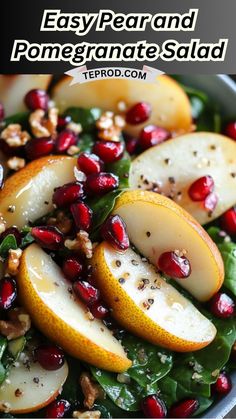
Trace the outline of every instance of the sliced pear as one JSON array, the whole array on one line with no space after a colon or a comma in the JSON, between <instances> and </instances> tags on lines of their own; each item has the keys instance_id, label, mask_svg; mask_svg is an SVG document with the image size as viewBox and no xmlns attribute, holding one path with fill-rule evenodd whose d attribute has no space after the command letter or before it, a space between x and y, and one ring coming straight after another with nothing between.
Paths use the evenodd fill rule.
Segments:
<instances>
[{"instance_id":1,"label":"sliced pear","mask_svg":"<svg viewBox=\"0 0 236 419\"><path fill-rule=\"evenodd\" d=\"M32 75L23 75L16 74L18 75L0 75L0 101L4 105L5 115L8 116L26 110L24 103L24 97L26 93L32 89L37 88L47 90L52 77L51 75Z\"/></svg>"},{"instance_id":2,"label":"sliced pear","mask_svg":"<svg viewBox=\"0 0 236 419\"><path fill-rule=\"evenodd\" d=\"M152 107L152 113L150 118L148 124L155 124L171 131L175 131L181 133L190 131L192 122L191 109L189 101L186 94L177 82L167 76L159 76L155 82L151 83L145 83L133 80L117 79L111 79L101 80L70 86L71 78L67 77L58 82L53 89L53 99L62 111L71 106L78 106L86 108L93 107L97 107L111 111L118 112L118 103L123 100L129 108L136 103L142 101L146 101L150 103ZM138 135L143 126L148 123L136 125L126 125L125 131L133 135Z\"/></svg>"},{"instance_id":3,"label":"sliced pear","mask_svg":"<svg viewBox=\"0 0 236 419\"><path fill-rule=\"evenodd\" d=\"M37 245L33 244L28 247L24 252L22 257L18 279L19 294L23 304L31 316L36 326L46 335L62 347L68 353L98 367L112 371L119 372L126 370L131 366L131 362L127 357L124 350L119 342L115 339L110 330L106 328L102 321L95 319L91 321L88 317L87 309L80 301L75 299L71 292L71 284L63 276L62 272L52 259Z\"/></svg>"},{"instance_id":4,"label":"sliced pear","mask_svg":"<svg viewBox=\"0 0 236 419\"><path fill-rule=\"evenodd\" d=\"M159 190L167 196L172 196L175 201L195 217L200 224L205 224L217 218L225 211L236 203L236 142L224 136L214 133L203 132L199 133L187 134L161 144L146 151L137 157L132 163L130 175L130 188L135 189L140 188L149 190L156 186L160 185ZM190 199L188 195L188 189L192 182L205 175L211 175L215 183L215 191L218 196L219 200L213 212L205 210L202 202L195 202Z\"/></svg>"},{"instance_id":5,"label":"sliced pear","mask_svg":"<svg viewBox=\"0 0 236 419\"><path fill-rule=\"evenodd\" d=\"M219 290L222 284L224 276L224 269L221 256L216 246L206 232L191 215L181 208L176 203L165 197L156 193L137 190L124 192L117 201L114 213L120 215L126 223L130 240L143 255L156 265L160 255L164 252L178 250L186 250L192 269L191 275L187 278L178 281L181 286L186 289L196 298L201 301L206 301Z\"/></svg>"},{"instance_id":6,"label":"sliced pear","mask_svg":"<svg viewBox=\"0 0 236 419\"><path fill-rule=\"evenodd\" d=\"M182 352L196 350L200 349L207 345L214 339L216 332L214 325L195 308L190 301L185 298L173 287L160 277L154 267L147 262L143 262L140 256L130 249L121 254L114 250L105 242L104 242L96 247L93 259L93 264L98 285L102 292L104 298L108 303L112 309L113 316L126 328L132 332L155 344L161 345L173 350Z\"/></svg>"},{"instance_id":7,"label":"sliced pear","mask_svg":"<svg viewBox=\"0 0 236 419\"><path fill-rule=\"evenodd\" d=\"M14 225L20 228L27 224L30 220L32 222L53 210L52 197L54 188L71 181L75 181L74 172L74 168L76 165L76 159L71 157L61 156L48 156L29 163L27 166L7 179L3 188L0 192L0 212L7 223L7 227Z\"/></svg>"},{"instance_id":8,"label":"sliced pear","mask_svg":"<svg viewBox=\"0 0 236 419\"><path fill-rule=\"evenodd\" d=\"M9 411L16 414L24 414L36 411L42 408L54 400L61 391L63 385L68 375L68 366L66 362L64 364L61 368L55 371L48 371L42 368L37 362L33 361L29 354L25 352L25 356L20 358L15 367L12 367L6 381L0 386L0 411ZM26 365L24 360L28 360Z\"/></svg>"}]
</instances>

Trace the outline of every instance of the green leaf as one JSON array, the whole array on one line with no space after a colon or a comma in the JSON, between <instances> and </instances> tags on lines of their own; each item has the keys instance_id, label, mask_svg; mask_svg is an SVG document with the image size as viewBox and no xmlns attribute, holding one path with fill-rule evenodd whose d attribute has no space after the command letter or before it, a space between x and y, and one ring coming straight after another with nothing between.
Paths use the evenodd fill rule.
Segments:
<instances>
[{"instance_id":1,"label":"green leaf","mask_svg":"<svg viewBox=\"0 0 236 419\"><path fill-rule=\"evenodd\" d=\"M34 242L34 239L30 232L29 232L23 237L21 245L22 249L23 248Z\"/></svg>"},{"instance_id":2,"label":"green leaf","mask_svg":"<svg viewBox=\"0 0 236 419\"><path fill-rule=\"evenodd\" d=\"M79 149L79 153L82 152L89 152L91 151L94 144L94 137L93 135L84 133L85 134L81 134L80 137L78 144Z\"/></svg>"},{"instance_id":3,"label":"green leaf","mask_svg":"<svg viewBox=\"0 0 236 419\"><path fill-rule=\"evenodd\" d=\"M3 355L7 347L8 343L7 339L5 337L1 336L0 337L0 362L1 360Z\"/></svg>"},{"instance_id":4,"label":"green leaf","mask_svg":"<svg viewBox=\"0 0 236 419\"><path fill-rule=\"evenodd\" d=\"M69 369L69 373L66 381L64 385L63 386L63 390L61 396L63 398L67 400L71 403L75 403L78 399L78 386L79 382L78 379L81 369L80 364L78 360L71 357L67 357L67 360Z\"/></svg>"},{"instance_id":5,"label":"green leaf","mask_svg":"<svg viewBox=\"0 0 236 419\"><path fill-rule=\"evenodd\" d=\"M3 365L2 364L1 362L0 364L0 384L2 384L6 378L6 371Z\"/></svg>"},{"instance_id":6,"label":"green leaf","mask_svg":"<svg viewBox=\"0 0 236 419\"><path fill-rule=\"evenodd\" d=\"M28 123L28 118L30 113L28 112L22 112L6 117L4 120L4 126L8 126L10 124L19 124L24 128L26 129L27 128L29 124Z\"/></svg>"},{"instance_id":7,"label":"green leaf","mask_svg":"<svg viewBox=\"0 0 236 419\"><path fill-rule=\"evenodd\" d=\"M90 201L89 205L90 207L93 211L93 223L92 238L94 238L95 237L97 233L99 228L106 219L108 216L112 211L115 205L115 202L117 198L122 192L122 190L118 189L119 190L112 191L105 195L99 199L95 199Z\"/></svg>"},{"instance_id":8,"label":"green leaf","mask_svg":"<svg viewBox=\"0 0 236 419\"><path fill-rule=\"evenodd\" d=\"M13 250L17 249L17 243L14 235L12 234L10 234L6 236L0 245L0 256L4 258L6 258L10 249L14 249Z\"/></svg>"},{"instance_id":9,"label":"green leaf","mask_svg":"<svg viewBox=\"0 0 236 419\"><path fill-rule=\"evenodd\" d=\"M122 343L127 351L129 358L134 362L131 368L123 374L119 375L119 382L117 375L109 372L98 369L94 367L90 367L94 377L99 383L110 398L118 407L128 411L137 411L140 409L140 405L142 398L149 394L157 393L158 389L158 381L170 371L172 366L172 355L167 351L131 335L128 335L123 338Z\"/></svg>"},{"instance_id":10,"label":"green leaf","mask_svg":"<svg viewBox=\"0 0 236 419\"><path fill-rule=\"evenodd\" d=\"M193 417L197 417L207 410L212 404L214 401L214 399L212 398L208 398L198 397L199 404L199 408L197 410L193 415Z\"/></svg>"},{"instance_id":11,"label":"green leaf","mask_svg":"<svg viewBox=\"0 0 236 419\"><path fill-rule=\"evenodd\" d=\"M119 189L125 189L129 187L129 175L131 163L131 160L127 152L124 157L120 160L107 166L106 171L110 172L118 176L119 178Z\"/></svg>"},{"instance_id":12,"label":"green leaf","mask_svg":"<svg viewBox=\"0 0 236 419\"><path fill-rule=\"evenodd\" d=\"M64 115L69 116L70 116L74 123L80 123L84 132L89 132L93 130L94 130L96 121L100 117L102 112L101 109L97 108L92 108L88 109L76 107L69 107L64 113Z\"/></svg>"},{"instance_id":13,"label":"green leaf","mask_svg":"<svg viewBox=\"0 0 236 419\"><path fill-rule=\"evenodd\" d=\"M235 244L231 242L226 242L218 245L221 255L223 259L225 270L224 286L232 292L235 297L236 295L236 244Z\"/></svg>"},{"instance_id":14,"label":"green leaf","mask_svg":"<svg viewBox=\"0 0 236 419\"><path fill-rule=\"evenodd\" d=\"M222 233L219 227L213 226L212 226L207 229L207 232L212 239L217 245L225 242L225 234L222 234Z\"/></svg>"}]
</instances>

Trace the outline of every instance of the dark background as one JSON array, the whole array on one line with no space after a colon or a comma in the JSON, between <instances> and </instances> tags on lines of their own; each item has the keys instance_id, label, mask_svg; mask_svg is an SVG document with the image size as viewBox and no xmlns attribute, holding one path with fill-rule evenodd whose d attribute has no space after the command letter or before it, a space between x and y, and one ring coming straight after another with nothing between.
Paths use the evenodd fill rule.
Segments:
<instances>
[{"instance_id":1,"label":"dark background","mask_svg":"<svg viewBox=\"0 0 236 419\"><path fill-rule=\"evenodd\" d=\"M0 73L4 74L25 73L51 73L58 74L68 70L73 66L65 62L29 62L25 60L10 63L10 57L14 39L25 39L31 42L39 42L79 43L83 41L93 42L134 42L145 39L149 42L160 44L167 39L175 39L181 42L188 42L192 38L200 38L202 42L216 42L221 38L229 38L229 42L225 62L164 62L160 60L146 64L157 68L167 73L183 74L236 73L236 54L235 31L236 0L183 0L179 1L173 0L124 0L99 0L95 1L89 0L84 1L72 0L40 0L36 1L28 0L5 0L1 2L0 49L1 55L0 66ZM186 12L191 8L200 8L195 32L157 32L150 30L143 32L115 32L111 30L96 33L92 30L86 37L80 37L71 32L40 32L39 30L44 8L51 9L60 9L65 12L75 13L84 12L96 12L100 9L111 9L117 12L129 13L134 12L148 12L152 14L166 12ZM146 63L130 62L123 65L141 68ZM99 63L89 63L88 67L99 67ZM120 66L123 64L115 62L108 65ZM100 62L100 67L109 64Z\"/></svg>"}]
</instances>

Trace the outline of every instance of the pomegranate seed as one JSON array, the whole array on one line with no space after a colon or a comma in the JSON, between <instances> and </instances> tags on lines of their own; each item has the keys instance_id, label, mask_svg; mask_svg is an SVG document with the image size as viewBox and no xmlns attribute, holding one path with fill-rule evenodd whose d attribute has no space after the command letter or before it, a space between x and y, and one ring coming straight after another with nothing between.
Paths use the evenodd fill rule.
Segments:
<instances>
[{"instance_id":1,"label":"pomegranate seed","mask_svg":"<svg viewBox=\"0 0 236 419\"><path fill-rule=\"evenodd\" d=\"M64 260L62 268L63 272L67 279L71 280L69 281L73 281L78 280L83 271L83 266L80 260L77 256L69 256Z\"/></svg>"},{"instance_id":2,"label":"pomegranate seed","mask_svg":"<svg viewBox=\"0 0 236 419\"><path fill-rule=\"evenodd\" d=\"M17 293L16 283L14 279L10 277L6 277L0 280L0 309L5 309L3 310L9 309L12 305L15 299L16 299Z\"/></svg>"},{"instance_id":3,"label":"pomegranate seed","mask_svg":"<svg viewBox=\"0 0 236 419\"><path fill-rule=\"evenodd\" d=\"M229 234L231 235L235 235L236 233L236 209L233 207L225 212L221 217L220 219L222 228Z\"/></svg>"},{"instance_id":4,"label":"pomegranate seed","mask_svg":"<svg viewBox=\"0 0 236 419\"><path fill-rule=\"evenodd\" d=\"M213 393L216 393L220 395L224 395L228 394L231 390L232 388L232 384L231 379L229 375L223 372L221 373L220 373L218 378L217 379L216 384L215 382L212 386L212 389Z\"/></svg>"},{"instance_id":5,"label":"pomegranate seed","mask_svg":"<svg viewBox=\"0 0 236 419\"><path fill-rule=\"evenodd\" d=\"M216 193L215 192L211 192L205 199L204 204L204 208L211 213L213 212L216 207L216 206L218 202L218 197Z\"/></svg>"},{"instance_id":6,"label":"pomegranate seed","mask_svg":"<svg viewBox=\"0 0 236 419\"><path fill-rule=\"evenodd\" d=\"M109 311L109 309L103 305L100 301L97 301L90 306L90 310L92 314L95 318L102 319L103 319L108 315Z\"/></svg>"},{"instance_id":7,"label":"pomegranate seed","mask_svg":"<svg viewBox=\"0 0 236 419\"><path fill-rule=\"evenodd\" d=\"M82 202L78 202L71 205L70 209L73 216L73 218L77 228L80 230L88 231L90 229L92 221L92 211L86 204Z\"/></svg>"},{"instance_id":8,"label":"pomegranate seed","mask_svg":"<svg viewBox=\"0 0 236 419\"><path fill-rule=\"evenodd\" d=\"M1 102L0 105L0 122L3 120L5 115L4 108Z\"/></svg>"},{"instance_id":9,"label":"pomegranate seed","mask_svg":"<svg viewBox=\"0 0 236 419\"><path fill-rule=\"evenodd\" d=\"M205 200L208 195L212 192L213 192L214 186L214 182L213 178L209 175L200 178L193 182L190 187L188 191L189 197L190 195L191 200L196 201L201 201Z\"/></svg>"},{"instance_id":10,"label":"pomegranate seed","mask_svg":"<svg viewBox=\"0 0 236 419\"><path fill-rule=\"evenodd\" d=\"M46 92L46 91L39 89L32 89L34 90L30 90L26 95L24 101L25 101L25 105L32 111L36 110L37 109L41 109L45 111L47 111L49 98Z\"/></svg>"},{"instance_id":11,"label":"pomegranate seed","mask_svg":"<svg viewBox=\"0 0 236 419\"><path fill-rule=\"evenodd\" d=\"M122 156L124 152L124 146L123 142L102 141L97 141L99 142L96 142L93 148L93 152L101 158L104 163L111 163L121 159Z\"/></svg>"},{"instance_id":12,"label":"pomegranate seed","mask_svg":"<svg viewBox=\"0 0 236 419\"><path fill-rule=\"evenodd\" d=\"M117 188L119 184L119 180L117 176L113 175L112 173L100 172L101 173L89 175L86 181L86 187L88 191L90 194L101 195L105 194Z\"/></svg>"},{"instance_id":13,"label":"pomegranate seed","mask_svg":"<svg viewBox=\"0 0 236 419\"><path fill-rule=\"evenodd\" d=\"M165 274L173 278L187 278L191 273L191 266L189 260L184 256L178 256L175 251L171 251L169 252L165 252L160 255L158 262L158 268Z\"/></svg>"},{"instance_id":14,"label":"pomegranate seed","mask_svg":"<svg viewBox=\"0 0 236 419\"><path fill-rule=\"evenodd\" d=\"M228 318L234 315L235 307L234 301L233 301L231 297L224 293L219 292L214 295L210 301L210 309L211 311L216 317L221 318Z\"/></svg>"},{"instance_id":15,"label":"pomegranate seed","mask_svg":"<svg viewBox=\"0 0 236 419\"><path fill-rule=\"evenodd\" d=\"M2 164L0 164L0 189L1 189L3 185L4 173Z\"/></svg>"},{"instance_id":16,"label":"pomegranate seed","mask_svg":"<svg viewBox=\"0 0 236 419\"><path fill-rule=\"evenodd\" d=\"M7 144L6 141L0 138L0 149L2 153L9 157L14 156L16 156L20 154L23 148L24 147L16 147L12 146L12 147Z\"/></svg>"},{"instance_id":17,"label":"pomegranate seed","mask_svg":"<svg viewBox=\"0 0 236 419\"><path fill-rule=\"evenodd\" d=\"M131 155L134 155L136 153L138 144L138 139L133 137L131 137L126 139L126 148L127 152Z\"/></svg>"},{"instance_id":18,"label":"pomegranate seed","mask_svg":"<svg viewBox=\"0 0 236 419\"><path fill-rule=\"evenodd\" d=\"M170 133L165 129L164 128L153 125L149 125L145 127L144 127L141 132L139 138L139 144L142 150L145 150L149 148L159 144L170 138Z\"/></svg>"},{"instance_id":19,"label":"pomegranate seed","mask_svg":"<svg viewBox=\"0 0 236 419\"><path fill-rule=\"evenodd\" d=\"M103 163L96 154L89 153L83 152L85 153L81 153L78 157L78 165L79 169L87 175L88 175L96 173L100 173L103 168Z\"/></svg>"},{"instance_id":20,"label":"pomegranate seed","mask_svg":"<svg viewBox=\"0 0 236 419\"><path fill-rule=\"evenodd\" d=\"M45 418L63 418L70 408L70 403L67 401L62 399L60 400L54 401L47 406L45 410Z\"/></svg>"},{"instance_id":21,"label":"pomegranate seed","mask_svg":"<svg viewBox=\"0 0 236 419\"><path fill-rule=\"evenodd\" d=\"M25 149L26 155L29 160L34 160L52 153L54 146L54 141L49 137L42 137L40 138L34 138L28 141L26 145L25 144Z\"/></svg>"},{"instance_id":22,"label":"pomegranate seed","mask_svg":"<svg viewBox=\"0 0 236 419\"><path fill-rule=\"evenodd\" d=\"M80 198L82 198L84 194L83 185L79 182L71 182L55 189L54 191L53 198L53 203L58 207L64 207L68 206L73 203Z\"/></svg>"},{"instance_id":23,"label":"pomegranate seed","mask_svg":"<svg viewBox=\"0 0 236 419\"><path fill-rule=\"evenodd\" d=\"M100 295L99 290L92 286L92 285L85 281L77 281L73 283L73 289L76 295L83 300L83 302L87 304L88 305L95 303L97 301L98 301Z\"/></svg>"},{"instance_id":24,"label":"pomegranate seed","mask_svg":"<svg viewBox=\"0 0 236 419\"><path fill-rule=\"evenodd\" d=\"M20 246L22 238L21 234L17 228L15 227L8 227L0 236L0 244L4 239L5 237L9 235L13 235L15 238L18 246Z\"/></svg>"},{"instance_id":25,"label":"pomegranate seed","mask_svg":"<svg viewBox=\"0 0 236 419\"><path fill-rule=\"evenodd\" d=\"M151 107L149 103L145 102L139 102L134 105L127 111L126 118L126 122L133 125L139 124L144 122L147 121L151 114Z\"/></svg>"},{"instance_id":26,"label":"pomegranate seed","mask_svg":"<svg viewBox=\"0 0 236 419\"><path fill-rule=\"evenodd\" d=\"M141 404L141 408L146 418L165 418L167 414L167 409L165 403L158 397L154 394L152 395L147 396L142 400Z\"/></svg>"},{"instance_id":27,"label":"pomegranate seed","mask_svg":"<svg viewBox=\"0 0 236 419\"><path fill-rule=\"evenodd\" d=\"M51 250L57 250L63 245L64 239L62 234L56 227L52 226L36 226L38 227L33 227L31 230L31 234L37 243L42 247Z\"/></svg>"},{"instance_id":28,"label":"pomegranate seed","mask_svg":"<svg viewBox=\"0 0 236 419\"><path fill-rule=\"evenodd\" d=\"M58 120L57 127L58 130L62 130L62 129L66 128L66 125L71 122L71 117L69 116L58 116Z\"/></svg>"},{"instance_id":29,"label":"pomegranate seed","mask_svg":"<svg viewBox=\"0 0 236 419\"><path fill-rule=\"evenodd\" d=\"M69 147L76 144L78 140L77 137L72 131L68 130L64 130L59 133L56 139L55 148L58 153L62 153L67 151Z\"/></svg>"},{"instance_id":30,"label":"pomegranate seed","mask_svg":"<svg viewBox=\"0 0 236 419\"><path fill-rule=\"evenodd\" d=\"M101 231L102 236L104 240L108 241L108 243L112 245L115 249L123 251L128 249L129 245L129 240L125 223L119 215L111 215L104 223L102 226Z\"/></svg>"},{"instance_id":31,"label":"pomegranate seed","mask_svg":"<svg viewBox=\"0 0 236 419\"><path fill-rule=\"evenodd\" d=\"M226 135L231 138L231 139L236 140L236 122L232 121L233 122L229 122L226 126L224 131L225 135Z\"/></svg>"},{"instance_id":32,"label":"pomegranate seed","mask_svg":"<svg viewBox=\"0 0 236 419\"><path fill-rule=\"evenodd\" d=\"M42 344L34 350L34 357L37 362L46 370L51 370L51 371L60 369L63 365L65 361L64 353L63 353L62 349L55 345L51 344Z\"/></svg>"},{"instance_id":33,"label":"pomegranate seed","mask_svg":"<svg viewBox=\"0 0 236 419\"><path fill-rule=\"evenodd\" d=\"M174 404L170 409L168 415L171 418L188 418L192 416L197 410L199 408L199 404L198 400L193 398L194 399L188 398L190 399L185 399L181 401Z\"/></svg>"}]
</instances>

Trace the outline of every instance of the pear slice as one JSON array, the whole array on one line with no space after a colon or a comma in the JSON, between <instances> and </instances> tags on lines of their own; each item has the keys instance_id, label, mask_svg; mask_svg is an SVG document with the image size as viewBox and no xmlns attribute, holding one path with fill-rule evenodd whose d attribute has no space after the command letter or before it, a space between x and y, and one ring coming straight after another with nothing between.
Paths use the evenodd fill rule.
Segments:
<instances>
[{"instance_id":1,"label":"pear slice","mask_svg":"<svg viewBox=\"0 0 236 419\"><path fill-rule=\"evenodd\" d=\"M183 297L175 288L170 285L156 272L155 268L129 248L125 253L120 253L111 248L106 242L104 242L96 247L93 259L93 265L98 285L102 292L105 300L111 307L113 315L125 328L151 342L173 350L182 352L196 350L200 349L207 345L214 339L216 332L214 325L195 308L190 301Z\"/></svg>"},{"instance_id":2,"label":"pear slice","mask_svg":"<svg viewBox=\"0 0 236 419\"><path fill-rule=\"evenodd\" d=\"M48 371L42 368L39 363L32 360L32 356L26 352L23 357L21 357L11 369L7 378L0 387L0 411L8 411L15 414L24 414L36 411L42 408L54 400L61 391L63 385L68 375L68 366L66 362L64 364L61 368L55 371ZM25 362L27 358L27 365Z\"/></svg>"},{"instance_id":3,"label":"pear slice","mask_svg":"<svg viewBox=\"0 0 236 419\"><path fill-rule=\"evenodd\" d=\"M18 278L18 285L19 293L22 303L29 313L33 321L38 328L44 334L61 346L65 351L71 355L98 367L112 371L121 372L127 369L131 366L131 362L127 357L123 348L119 342L114 337L109 329L98 319L91 320L88 315L88 311L84 304L83 304L71 294L71 284L64 277L60 269L51 258L38 246L34 244L28 247L23 253Z\"/></svg>"},{"instance_id":4,"label":"pear slice","mask_svg":"<svg viewBox=\"0 0 236 419\"><path fill-rule=\"evenodd\" d=\"M15 75L0 75L0 102L3 104L6 116L12 115L26 110L24 102L24 98L26 93L31 90L36 88L40 89L47 90L52 77L51 75L36 75L32 74L30 75L20 74Z\"/></svg>"},{"instance_id":5,"label":"pear slice","mask_svg":"<svg viewBox=\"0 0 236 419\"><path fill-rule=\"evenodd\" d=\"M71 78L67 77L58 82L54 87L52 94L53 99L62 112L68 107L75 106L87 108L94 107L98 107L104 110L118 112L118 103L122 101L125 102L128 108L140 101L145 101L151 104L152 110L151 116L148 121L143 124L133 125L127 125L124 130L131 135L138 135L143 126L149 124L154 124L176 132L181 133L190 131L192 123L191 110L190 104L187 96L179 84L166 75L158 77L156 81L152 83L146 83L134 80L114 79L99 80L70 86Z\"/></svg>"},{"instance_id":6,"label":"pear slice","mask_svg":"<svg viewBox=\"0 0 236 419\"><path fill-rule=\"evenodd\" d=\"M186 289L196 298L201 301L206 301L219 290L222 284L224 276L224 269L221 256L216 246L206 232L192 216L170 199L156 193L137 190L124 192L118 199L113 213L120 215L126 223L130 240L134 244L141 254L148 258L156 266L160 255L165 251L185 250L191 265L192 271L188 278L177 280L182 287Z\"/></svg>"},{"instance_id":7,"label":"pear slice","mask_svg":"<svg viewBox=\"0 0 236 419\"><path fill-rule=\"evenodd\" d=\"M21 228L30 221L32 222L53 210L52 197L54 188L62 185L68 182L75 181L74 172L74 168L76 165L76 159L71 157L61 156L47 156L29 163L27 166L7 179L3 188L0 192L0 212L7 223L7 227L14 225Z\"/></svg>"},{"instance_id":8,"label":"pear slice","mask_svg":"<svg viewBox=\"0 0 236 419\"><path fill-rule=\"evenodd\" d=\"M130 174L130 185L131 189L135 189L139 188L149 190L155 187L167 196L171 196L175 201L195 217L200 224L205 224L217 218L224 212L236 203L236 142L224 136L215 133L203 132L198 132L185 135L165 142L155 147L149 149L137 157L132 163ZM214 210L211 212L205 209L202 202L195 202L191 200L188 194L188 190L191 184L196 180L204 175L212 175L215 185L215 192L218 196L218 202Z\"/></svg>"}]
</instances>

